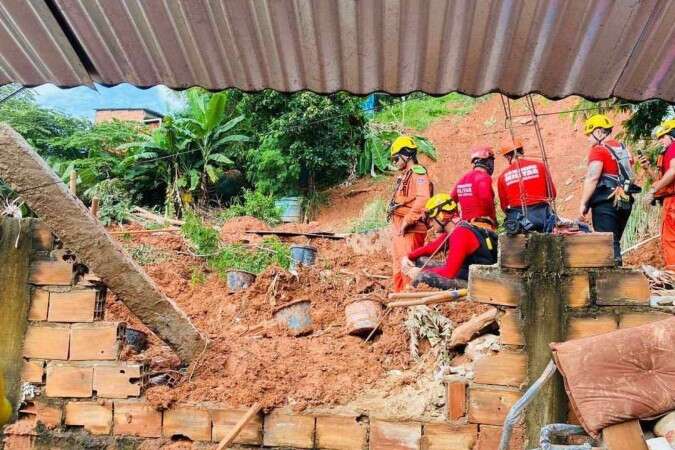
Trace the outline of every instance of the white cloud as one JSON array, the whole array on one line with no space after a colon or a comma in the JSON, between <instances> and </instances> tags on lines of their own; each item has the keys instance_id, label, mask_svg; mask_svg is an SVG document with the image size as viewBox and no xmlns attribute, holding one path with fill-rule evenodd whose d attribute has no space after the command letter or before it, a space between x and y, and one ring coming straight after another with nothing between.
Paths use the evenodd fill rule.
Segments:
<instances>
[{"instance_id":1,"label":"white cloud","mask_svg":"<svg viewBox=\"0 0 675 450\"><path fill-rule=\"evenodd\" d=\"M175 91L163 85L159 85L154 88L155 89L160 100L164 102L166 106L169 111L176 111L182 109L186 103L183 91Z\"/></svg>"}]
</instances>

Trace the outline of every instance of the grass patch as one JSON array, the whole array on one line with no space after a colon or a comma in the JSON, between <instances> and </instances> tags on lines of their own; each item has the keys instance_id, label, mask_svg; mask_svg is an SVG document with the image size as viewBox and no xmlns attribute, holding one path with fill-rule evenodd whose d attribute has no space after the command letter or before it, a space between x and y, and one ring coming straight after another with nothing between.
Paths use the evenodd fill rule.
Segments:
<instances>
[{"instance_id":1,"label":"grass patch","mask_svg":"<svg viewBox=\"0 0 675 450\"><path fill-rule=\"evenodd\" d=\"M635 202L621 240L621 249L626 249L650 237L660 233L661 225L661 207L655 207L644 203L643 194L637 194L635 197ZM645 192L649 187L644 187Z\"/></svg>"},{"instance_id":2,"label":"grass patch","mask_svg":"<svg viewBox=\"0 0 675 450\"><path fill-rule=\"evenodd\" d=\"M439 97L434 97L419 93L413 94L415 98L407 100L403 102L386 107L381 111L375 114L373 120L382 123L399 122L403 127L420 131L425 130L433 121L445 116L452 115L463 116L469 114L473 109L477 102L474 98L457 93L452 93Z\"/></svg>"},{"instance_id":3,"label":"grass patch","mask_svg":"<svg viewBox=\"0 0 675 450\"><path fill-rule=\"evenodd\" d=\"M136 245L124 242L123 246L131 258L141 266L156 264L166 261L168 258L167 254L149 245L145 244Z\"/></svg>"},{"instance_id":4,"label":"grass patch","mask_svg":"<svg viewBox=\"0 0 675 450\"><path fill-rule=\"evenodd\" d=\"M360 217L351 223L350 232L355 233L365 233L371 231L382 229L388 225L386 218L387 214L387 202L382 198L378 198L364 206L359 216Z\"/></svg>"}]
</instances>

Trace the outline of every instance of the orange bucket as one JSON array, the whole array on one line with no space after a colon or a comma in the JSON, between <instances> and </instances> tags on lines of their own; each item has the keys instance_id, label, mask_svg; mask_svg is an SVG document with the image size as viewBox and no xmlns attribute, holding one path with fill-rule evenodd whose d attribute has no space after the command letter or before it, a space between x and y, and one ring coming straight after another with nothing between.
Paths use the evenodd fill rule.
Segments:
<instances>
[{"instance_id":1,"label":"orange bucket","mask_svg":"<svg viewBox=\"0 0 675 450\"><path fill-rule=\"evenodd\" d=\"M363 337L368 335L372 330L376 328L379 320L382 309L382 304L377 301L365 299L355 301L346 306L345 310L346 318L346 327L349 334Z\"/></svg>"}]
</instances>

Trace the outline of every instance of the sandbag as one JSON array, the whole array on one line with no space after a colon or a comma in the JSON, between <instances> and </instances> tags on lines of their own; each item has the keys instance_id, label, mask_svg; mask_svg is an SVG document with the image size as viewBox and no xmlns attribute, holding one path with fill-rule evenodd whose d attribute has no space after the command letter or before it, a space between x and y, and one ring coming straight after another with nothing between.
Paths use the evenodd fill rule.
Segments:
<instances>
[{"instance_id":1,"label":"sandbag","mask_svg":"<svg viewBox=\"0 0 675 450\"><path fill-rule=\"evenodd\" d=\"M564 342L550 344L556 364L564 378L565 387L575 414L586 431L592 436L597 438L602 429L608 426L634 419L650 419L675 409L675 317L632 328L623 329L601 335Z\"/></svg>"}]
</instances>

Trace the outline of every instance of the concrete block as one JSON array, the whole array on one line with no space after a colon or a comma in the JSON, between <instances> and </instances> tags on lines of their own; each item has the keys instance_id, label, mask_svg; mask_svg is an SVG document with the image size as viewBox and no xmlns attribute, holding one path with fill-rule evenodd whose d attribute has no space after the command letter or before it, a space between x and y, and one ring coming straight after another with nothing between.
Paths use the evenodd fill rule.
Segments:
<instances>
[{"instance_id":1,"label":"concrete block","mask_svg":"<svg viewBox=\"0 0 675 450\"><path fill-rule=\"evenodd\" d=\"M142 387L142 366L139 364L134 364L123 362L119 362L112 365L95 365L93 376L93 389L96 393L97 397L102 398L125 399L129 397L136 397L140 396Z\"/></svg>"},{"instance_id":2,"label":"concrete block","mask_svg":"<svg viewBox=\"0 0 675 450\"><path fill-rule=\"evenodd\" d=\"M65 406L65 424L72 426L83 426L83 428L93 434L100 435L110 434L112 427L113 418L112 403L106 403L102 404L98 402L68 402Z\"/></svg>"},{"instance_id":3,"label":"concrete block","mask_svg":"<svg viewBox=\"0 0 675 450\"><path fill-rule=\"evenodd\" d=\"M420 423L398 423L372 420L370 430L370 450L417 450L420 448L422 427Z\"/></svg>"},{"instance_id":4,"label":"concrete block","mask_svg":"<svg viewBox=\"0 0 675 450\"><path fill-rule=\"evenodd\" d=\"M613 331L618 328L617 320L614 315L602 314L595 317L570 317L568 323L567 340L570 340L597 335Z\"/></svg>"},{"instance_id":5,"label":"concrete block","mask_svg":"<svg viewBox=\"0 0 675 450\"><path fill-rule=\"evenodd\" d=\"M564 243L563 254L564 264L568 267L575 268L614 267L613 241L613 237L612 233L580 233L578 234L563 236Z\"/></svg>"},{"instance_id":6,"label":"concrete block","mask_svg":"<svg viewBox=\"0 0 675 450\"><path fill-rule=\"evenodd\" d=\"M310 416L293 415L274 413L266 416L264 420L264 435L263 442L264 446L279 447L314 448L315 418Z\"/></svg>"},{"instance_id":7,"label":"concrete block","mask_svg":"<svg viewBox=\"0 0 675 450\"><path fill-rule=\"evenodd\" d=\"M499 262L501 267L520 269L524 269L529 267L529 261L527 261L526 255L528 236L520 234L513 236L509 236L505 234L501 234L499 237Z\"/></svg>"},{"instance_id":8,"label":"concrete block","mask_svg":"<svg viewBox=\"0 0 675 450\"><path fill-rule=\"evenodd\" d=\"M421 450L472 450L477 440L478 428L476 424L460 425L452 425L440 423L423 424L423 433L421 441Z\"/></svg>"},{"instance_id":9,"label":"concrete block","mask_svg":"<svg viewBox=\"0 0 675 450\"><path fill-rule=\"evenodd\" d=\"M162 436L169 438L173 436L184 436L194 441L210 441L212 436L211 432L212 428L211 418L208 410L204 408L185 406L180 406L165 411L163 417Z\"/></svg>"},{"instance_id":10,"label":"concrete block","mask_svg":"<svg viewBox=\"0 0 675 450\"><path fill-rule=\"evenodd\" d=\"M46 321L48 316L49 299L50 293L42 289L36 288L32 290L31 303L28 315L28 321Z\"/></svg>"},{"instance_id":11,"label":"concrete block","mask_svg":"<svg viewBox=\"0 0 675 450\"><path fill-rule=\"evenodd\" d=\"M474 367L474 383L519 387L526 382L527 374L527 364L528 358L526 353L503 351L495 354L487 356L475 362Z\"/></svg>"},{"instance_id":12,"label":"concrete block","mask_svg":"<svg viewBox=\"0 0 675 450\"><path fill-rule=\"evenodd\" d=\"M474 423L496 425L501 425L505 419L506 415L515 402L521 397L521 393L517 391L503 389L473 386L470 390L469 395L469 422Z\"/></svg>"},{"instance_id":13,"label":"concrete block","mask_svg":"<svg viewBox=\"0 0 675 450\"><path fill-rule=\"evenodd\" d=\"M93 380L93 367L84 367L68 365L67 363L48 363L46 371L46 380L45 395L48 397L60 397L87 398L92 396Z\"/></svg>"},{"instance_id":14,"label":"concrete block","mask_svg":"<svg viewBox=\"0 0 675 450\"><path fill-rule=\"evenodd\" d=\"M326 416L316 418L316 447L321 449L340 450L362 450L366 448L368 439L367 440L368 429L367 425L359 422L356 416Z\"/></svg>"},{"instance_id":15,"label":"concrete block","mask_svg":"<svg viewBox=\"0 0 675 450\"><path fill-rule=\"evenodd\" d=\"M29 283L36 285L49 285L68 286L72 284L74 274L72 264L64 261L46 261L35 261L32 263L30 268Z\"/></svg>"},{"instance_id":16,"label":"concrete block","mask_svg":"<svg viewBox=\"0 0 675 450\"><path fill-rule=\"evenodd\" d=\"M673 317L673 314L662 312L637 312L633 313L625 313L620 316L619 321L619 328L628 328L638 326Z\"/></svg>"},{"instance_id":17,"label":"concrete block","mask_svg":"<svg viewBox=\"0 0 675 450\"><path fill-rule=\"evenodd\" d=\"M479 427L479 434L478 443L475 450L496 450L498 449L501 436L502 428L501 426L481 425ZM510 440L508 448L510 450L523 450L524 440L524 432L522 427L515 427Z\"/></svg>"},{"instance_id":18,"label":"concrete block","mask_svg":"<svg viewBox=\"0 0 675 450\"><path fill-rule=\"evenodd\" d=\"M525 345L525 338L522 329L522 324L519 315L519 310L510 308L504 311L504 313L499 316L498 321L500 336L500 340L503 345L521 346Z\"/></svg>"},{"instance_id":19,"label":"concrete block","mask_svg":"<svg viewBox=\"0 0 675 450\"><path fill-rule=\"evenodd\" d=\"M29 325L26 332L24 340L23 356L27 358L31 358L55 360L67 360L69 352L70 330L69 326L46 324Z\"/></svg>"},{"instance_id":20,"label":"concrete block","mask_svg":"<svg viewBox=\"0 0 675 450\"><path fill-rule=\"evenodd\" d=\"M447 419L450 421L457 421L466 415L467 403L466 396L467 398L467 384L465 380L452 380L447 382Z\"/></svg>"},{"instance_id":21,"label":"concrete block","mask_svg":"<svg viewBox=\"0 0 675 450\"><path fill-rule=\"evenodd\" d=\"M24 360L21 375L21 380L25 382L37 384L41 384L44 382L45 366L45 360Z\"/></svg>"},{"instance_id":22,"label":"concrete block","mask_svg":"<svg viewBox=\"0 0 675 450\"><path fill-rule=\"evenodd\" d=\"M591 296L589 275L588 272L576 272L562 278L563 295L566 303L570 308L581 308L590 306L591 302Z\"/></svg>"},{"instance_id":23,"label":"concrete block","mask_svg":"<svg viewBox=\"0 0 675 450\"><path fill-rule=\"evenodd\" d=\"M246 407L241 409L211 409L210 412L213 424L212 431L212 440L219 443L233 427L237 424L240 419L247 411ZM233 442L235 444L261 446L263 437L263 417L259 414L250 419Z\"/></svg>"},{"instance_id":24,"label":"concrete block","mask_svg":"<svg viewBox=\"0 0 675 450\"><path fill-rule=\"evenodd\" d=\"M53 322L93 322L97 291L93 289L74 289L68 292L51 292L49 300L49 306L48 321Z\"/></svg>"},{"instance_id":25,"label":"concrete block","mask_svg":"<svg viewBox=\"0 0 675 450\"><path fill-rule=\"evenodd\" d=\"M121 337L124 332L125 324L117 322L96 322L94 323L81 323L73 324L71 329L70 346L70 360L76 361L87 360L114 360L118 357L121 341Z\"/></svg>"},{"instance_id":26,"label":"concrete block","mask_svg":"<svg viewBox=\"0 0 675 450\"><path fill-rule=\"evenodd\" d=\"M599 305L632 305L636 304L645 305L649 305L651 293L649 283L647 278L640 270L620 269L614 270L605 270L597 272L596 277L596 303Z\"/></svg>"},{"instance_id":27,"label":"concrete block","mask_svg":"<svg viewBox=\"0 0 675 450\"><path fill-rule=\"evenodd\" d=\"M162 434L162 413L148 404L143 402L115 401L114 404L113 429L115 435L126 436L132 436L148 438L159 438Z\"/></svg>"},{"instance_id":28,"label":"concrete block","mask_svg":"<svg viewBox=\"0 0 675 450\"><path fill-rule=\"evenodd\" d=\"M54 241L54 236L49 228L43 223L37 220L36 220L31 223L32 233L32 249L39 251L50 251L53 249Z\"/></svg>"},{"instance_id":29,"label":"concrete block","mask_svg":"<svg viewBox=\"0 0 675 450\"><path fill-rule=\"evenodd\" d=\"M524 296L524 284L523 280L519 275L512 273L502 272L500 268L496 266L486 266L472 265L470 270L468 286L469 290L469 298L474 301L493 304L511 306L515 306L519 305L521 300Z\"/></svg>"}]
</instances>

